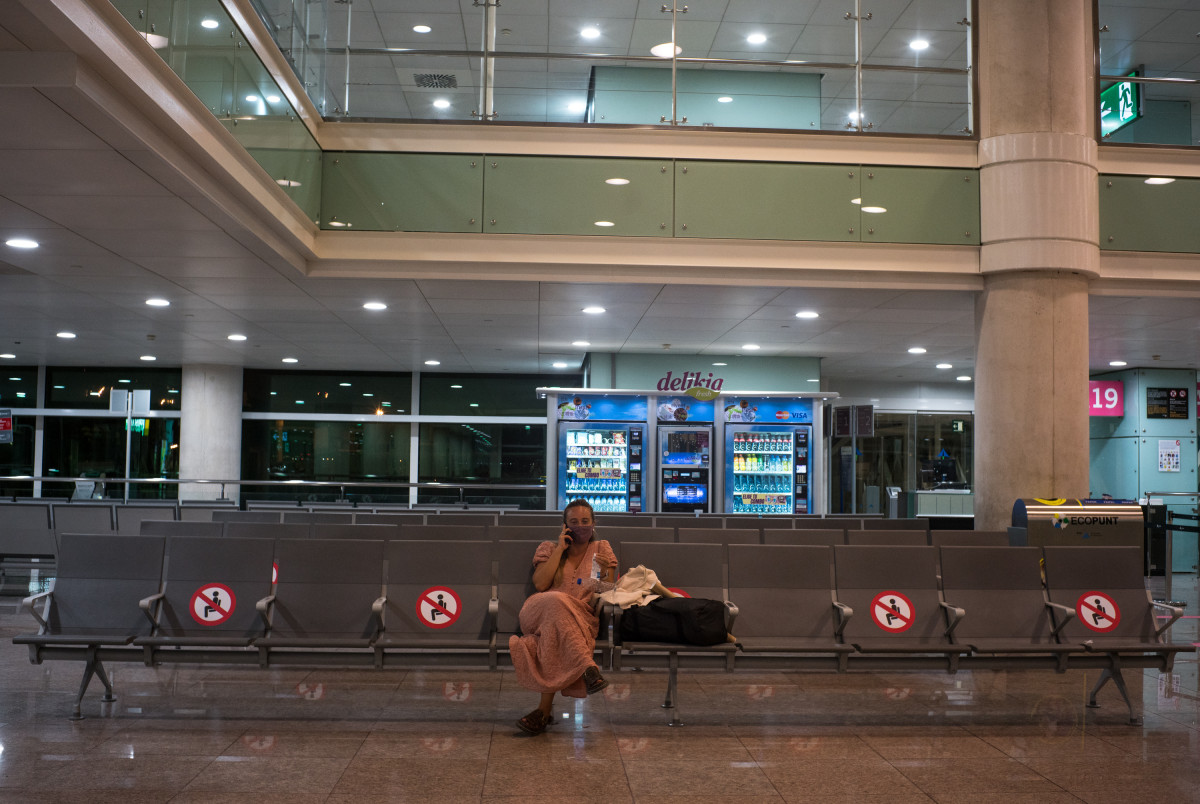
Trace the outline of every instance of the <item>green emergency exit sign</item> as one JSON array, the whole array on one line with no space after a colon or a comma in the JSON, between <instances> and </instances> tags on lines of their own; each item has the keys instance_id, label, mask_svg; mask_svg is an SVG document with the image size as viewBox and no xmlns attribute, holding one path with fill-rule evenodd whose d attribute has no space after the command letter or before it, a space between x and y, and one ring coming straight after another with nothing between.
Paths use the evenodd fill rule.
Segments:
<instances>
[{"instance_id":1,"label":"green emergency exit sign","mask_svg":"<svg viewBox=\"0 0 1200 804\"><path fill-rule=\"evenodd\" d=\"M1142 111L1140 85L1129 81L1122 81L1108 87L1100 93L1101 129L1101 137L1107 137L1141 117ZM1130 76L1137 76L1136 72L1130 74Z\"/></svg>"}]
</instances>

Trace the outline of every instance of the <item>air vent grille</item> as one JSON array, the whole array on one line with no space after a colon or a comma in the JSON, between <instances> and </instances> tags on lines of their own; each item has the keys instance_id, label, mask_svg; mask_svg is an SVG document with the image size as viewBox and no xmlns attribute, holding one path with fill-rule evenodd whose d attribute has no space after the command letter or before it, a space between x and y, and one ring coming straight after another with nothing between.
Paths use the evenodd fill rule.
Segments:
<instances>
[{"instance_id":1,"label":"air vent grille","mask_svg":"<svg viewBox=\"0 0 1200 804\"><path fill-rule=\"evenodd\" d=\"M426 73L418 73L413 76L416 86L420 88L431 89L454 89L458 87L457 77L452 74Z\"/></svg>"}]
</instances>

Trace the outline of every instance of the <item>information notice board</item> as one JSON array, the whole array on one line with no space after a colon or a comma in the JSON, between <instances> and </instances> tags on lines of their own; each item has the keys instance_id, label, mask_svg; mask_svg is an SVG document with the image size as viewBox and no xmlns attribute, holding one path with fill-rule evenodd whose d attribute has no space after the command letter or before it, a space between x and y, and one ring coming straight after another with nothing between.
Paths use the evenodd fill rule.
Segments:
<instances>
[{"instance_id":1,"label":"information notice board","mask_svg":"<svg viewBox=\"0 0 1200 804\"><path fill-rule=\"evenodd\" d=\"M1186 388L1146 388L1146 419L1189 420L1189 392Z\"/></svg>"}]
</instances>

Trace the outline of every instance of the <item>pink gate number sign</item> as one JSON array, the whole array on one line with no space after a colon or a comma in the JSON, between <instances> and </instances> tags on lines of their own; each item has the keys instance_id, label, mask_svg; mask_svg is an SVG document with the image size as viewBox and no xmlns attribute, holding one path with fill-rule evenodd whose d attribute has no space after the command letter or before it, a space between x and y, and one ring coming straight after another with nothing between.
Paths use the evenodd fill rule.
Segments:
<instances>
[{"instance_id":1,"label":"pink gate number sign","mask_svg":"<svg viewBox=\"0 0 1200 804\"><path fill-rule=\"evenodd\" d=\"M1089 385L1089 415L1095 416L1120 417L1124 415L1123 381L1108 381L1090 380Z\"/></svg>"}]
</instances>

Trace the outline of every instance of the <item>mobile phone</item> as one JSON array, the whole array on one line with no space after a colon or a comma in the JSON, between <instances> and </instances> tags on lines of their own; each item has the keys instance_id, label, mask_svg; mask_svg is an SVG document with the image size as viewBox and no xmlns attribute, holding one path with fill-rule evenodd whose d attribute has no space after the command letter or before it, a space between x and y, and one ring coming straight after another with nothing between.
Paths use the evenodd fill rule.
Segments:
<instances>
[{"instance_id":1,"label":"mobile phone","mask_svg":"<svg viewBox=\"0 0 1200 804\"><path fill-rule=\"evenodd\" d=\"M573 544L573 538L575 534L569 527L567 530L567 534L565 538L565 543L569 546Z\"/></svg>"}]
</instances>

